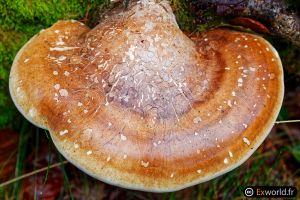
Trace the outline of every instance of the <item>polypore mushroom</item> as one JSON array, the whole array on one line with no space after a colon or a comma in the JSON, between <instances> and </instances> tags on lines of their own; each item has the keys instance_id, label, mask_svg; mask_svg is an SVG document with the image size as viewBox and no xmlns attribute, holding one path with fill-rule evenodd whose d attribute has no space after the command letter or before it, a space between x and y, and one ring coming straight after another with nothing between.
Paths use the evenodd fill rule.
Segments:
<instances>
[{"instance_id":1,"label":"polypore mushroom","mask_svg":"<svg viewBox=\"0 0 300 200\"><path fill-rule=\"evenodd\" d=\"M134 4L126 11L114 14L92 29L77 21L60 21L33 37L18 53L12 67L10 77L10 91L15 104L23 115L35 125L49 130L54 143L61 153L72 163L90 175L105 182L127 188L148 191L161 192L177 190L206 181L232 170L244 162L264 140L274 123L280 108L283 96L283 73L280 59L275 49L264 39L255 35L224 29L217 29L201 34L194 34L189 38L179 29L168 2L142 1Z\"/></svg>"}]
</instances>

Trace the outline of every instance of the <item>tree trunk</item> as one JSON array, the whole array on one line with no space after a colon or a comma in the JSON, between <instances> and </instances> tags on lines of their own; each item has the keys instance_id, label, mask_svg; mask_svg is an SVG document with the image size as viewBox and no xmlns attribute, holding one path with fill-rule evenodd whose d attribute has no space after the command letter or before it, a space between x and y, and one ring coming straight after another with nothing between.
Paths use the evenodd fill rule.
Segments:
<instances>
[{"instance_id":1,"label":"tree trunk","mask_svg":"<svg viewBox=\"0 0 300 200\"><path fill-rule=\"evenodd\" d=\"M216 16L223 16L236 17L240 16L247 17L254 19L263 23L270 30L270 34L274 36L279 37L286 38L294 44L300 47L300 24L299 17L292 11L288 8L282 0L190 0L190 6L192 10L196 15L199 23L205 23L206 20L205 15L203 18L203 13L209 11Z\"/></svg>"}]
</instances>

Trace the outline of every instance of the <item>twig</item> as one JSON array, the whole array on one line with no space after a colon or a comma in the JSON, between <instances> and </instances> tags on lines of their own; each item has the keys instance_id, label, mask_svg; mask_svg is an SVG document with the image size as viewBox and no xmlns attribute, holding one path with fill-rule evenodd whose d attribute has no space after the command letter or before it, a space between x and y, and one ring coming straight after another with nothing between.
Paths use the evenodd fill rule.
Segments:
<instances>
[{"instance_id":1,"label":"twig","mask_svg":"<svg viewBox=\"0 0 300 200\"><path fill-rule=\"evenodd\" d=\"M284 120L282 121L276 121L275 124L289 123L295 123L300 122L300 120Z\"/></svg>"},{"instance_id":2,"label":"twig","mask_svg":"<svg viewBox=\"0 0 300 200\"><path fill-rule=\"evenodd\" d=\"M0 188L1 188L17 181L31 176L36 174L47 170L53 168L57 167L61 165L67 164L69 162L67 161L62 161L64 162L57 163L40 169L30 172L18 177L16 177L8 181L4 182L0 184Z\"/></svg>"},{"instance_id":3,"label":"twig","mask_svg":"<svg viewBox=\"0 0 300 200\"><path fill-rule=\"evenodd\" d=\"M85 13L85 17L83 21L84 21L84 24L86 24L88 19L90 8L90 4L91 4L90 0L89 0L87 4L86 12Z\"/></svg>"}]
</instances>

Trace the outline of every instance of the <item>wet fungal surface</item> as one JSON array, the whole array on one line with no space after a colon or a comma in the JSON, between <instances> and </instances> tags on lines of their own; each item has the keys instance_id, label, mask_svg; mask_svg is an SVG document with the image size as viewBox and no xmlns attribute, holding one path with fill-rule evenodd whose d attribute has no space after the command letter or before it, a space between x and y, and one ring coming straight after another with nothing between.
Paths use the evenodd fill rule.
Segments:
<instances>
[{"instance_id":1,"label":"wet fungal surface","mask_svg":"<svg viewBox=\"0 0 300 200\"><path fill-rule=\"evenodd\" d=\"M26 118L36 125L49 130L56 146L65 157L78 167L92 176L108 183L127 188L159 192L176 190L209 180L234 168L246 160L266 137L276 118L282 101L283 91L283 77L280 59L275 49L261 37L225 29L216 29L205 33L185 35L178 27L168 2L141 1L132 5L128 10L114 14L92 29L77 21L60 21L33 37L19 52L12 67L10 79L10 91L16 105Z\"/></svg>"}]
</instances>

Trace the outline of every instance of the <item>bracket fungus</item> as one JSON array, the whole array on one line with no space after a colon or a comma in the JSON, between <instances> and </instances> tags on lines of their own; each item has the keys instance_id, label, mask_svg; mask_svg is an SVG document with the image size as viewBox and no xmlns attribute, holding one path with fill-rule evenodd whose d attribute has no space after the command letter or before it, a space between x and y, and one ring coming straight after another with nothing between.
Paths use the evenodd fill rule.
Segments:
<instances>
[{"instance_id":1,"label":"bracket fungus","mask_svg":"<svg viewBox=\"0 0 300 200\"><path fill-rule=\"evenodd\" d=\"M244 162L258 147L268 134L276 119L282 102L284 89L282 64L276 50L264 39L255 35L221 28L187 36L179 28L168 1L143 1L131 4L126 11L116 12L92 29L77 21L59 21L49 28L39 33L24 45L15 58L10 75L10 92L15 104L23 115L35 125L50 131L53 141L58 149L69 161L88 174L107 183L131 189L156 192L174 191L206 181L232 170Z\"/></svg>"}]
</instances>

